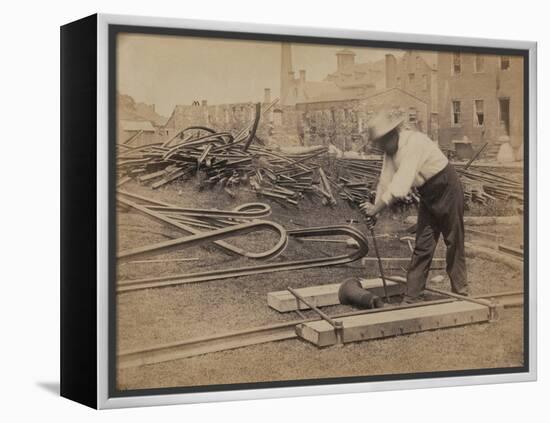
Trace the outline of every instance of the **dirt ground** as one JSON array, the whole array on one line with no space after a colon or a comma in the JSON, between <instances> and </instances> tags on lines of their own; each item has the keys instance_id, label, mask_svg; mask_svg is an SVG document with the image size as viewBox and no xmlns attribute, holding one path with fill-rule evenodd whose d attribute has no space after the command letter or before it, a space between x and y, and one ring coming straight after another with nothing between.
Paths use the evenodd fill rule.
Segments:
<instances>
[{"instance_id":1,"label":"dirt ground","mask_svg":"<svg viewBox=\"0 0 550 423\"><path fill-rule=\"evenodd\" d=\"M118 370L117 387L122 390L132 389L291 380L420 372L521 366L523 358L523 308L505 309L499 321L488 324L479 324L321 349L301 340L280 341L152 365ZM289 286L297 288L339 282L349 277L376 277L378 273L375 261L364 267L358 261L348 265L289 272L282 272L119 294L117 300L117 349L123 351L297 319L294 313L280 313L267 307L267 292L285 289ZM197 258L197 261L181 262L121 264L118 268L118 280L254 265L252 260L228 256L211 244L153 258ZM263 201L250 192L239 191L237 198L231 198L222 191L197 191L192 182L174 184L155 191L131 181L124 186L124 190L185 207L230 209L247 202ZM304 199L297 208L266 201L274 212L267 218L283 225L286 229L341 224L351 219L360 220L359 212L340 201L335 208L326 207L314 200ZM472 295L523 289L522 273L497 263L476 259L468 259L468 274ZM147 217L123 210L118 210L118 250L165 240L183 234ZM408 247L394 236L405 234L404 216L416 213L412 210L403 213L385 214L376 227L376 233L382 235L377 241L384 257L410 257ZM282 261L342 254L342 245L291 240L284 253L272 261ZM277 242L272 234L262 233L230 240L235 244L257 252L263 250ZM521 243L521 228L491 226L474 228L481 231L501 234L506 243L517 246ZM328 314L352 310L346 306L333 306L324 309ZM443 282L429 286L450 290L449 281L447 277ZM435 257L444 257L444 246L441 240ZM401 269L393 269L390 274L405 275ZM354 225L365 234L367 229L361 224ZM369 237L369 256L375 257ZM446 274L442 271L432 271L431 276ZM310 310L306 316L314 316Z\"/></svg>"}]
</instances>

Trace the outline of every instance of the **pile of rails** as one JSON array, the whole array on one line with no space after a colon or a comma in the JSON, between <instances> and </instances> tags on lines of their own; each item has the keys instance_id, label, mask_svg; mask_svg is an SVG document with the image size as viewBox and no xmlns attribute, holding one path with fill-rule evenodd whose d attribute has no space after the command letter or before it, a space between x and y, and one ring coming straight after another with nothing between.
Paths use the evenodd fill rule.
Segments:
<instances>
[{"instance_id":1,"label":"pile of rails","mask_svg":"<svg viewBox=\"0 0 550 423\"><path fill-rule=\"evenodd\" d=\"M485 170L472 168L466 169L456 168L463 182L465 198L471 201L486 204L488 200L492 201L499 200L509 201L510 200L516 200L523 205L523 184L506 177L489 172Z\"/></svg>"},{"instance_id":2,"label":"pile of rails","mask_svg":"<svg viewBox=\"0 0 550 423\"><path fill-rule=\"evenodd\" d=\"M207 127L197 126L186 128L164 143L156 143L138 147L130 147L128 142L119 144L117 153L118 187L129 180L134 179L155 189L172 182L196 176L200 189L220 186L228 195L235 196L232 188L242 183L249 183L257 194L274 200L296 205L305 192L313 192L325 198L332 205L335 201L326 182L314 185L314 178L318 178L316 170L320 168L319 162L328 151L327 147L316 147L294 154L284 154L263 146L263 142L255 135L261 115L260 104L257 104L254 120L237 134L229 132L217 132ZM267 111L275 102L262 111Z\"/></svg>"},{"instance_id":3,"label":"pile of rails","mask_svg":"<svg viewBox=\"0 0 550 423\"><path fill-rule=\"evenodd\" d=\"M324 205L334 206L337 202L332 190L341 198L355 205L368 201L373 202L382 165L380 156L365 158L337 158L333 161L329 158L328 147L316 146L291 154L268 148L256 134L261 115L274 105L276 100L262 111L260 104L256 105L255 119L238 133L226 132L217 132L207 127L197 126L186 128L164 143L156 143L138 147L131 147L132 138L118 145L117 159L118 181L119 186L131 179L136 179L143 184L148 184L155 189L172 182L196 176L200 189L220 187L230 196L236 196L232 188L246 183L259 195L284 204L298 205L298 201L306 194L319 197ZM461 176L465 189L465 196L467 200L484 204L489 200L516 200L523 204L523 187L521 183L487 171L470 167L475 157L466 166L457 169ZM418 198L413 191L406 199L400 201L398 205L405 206L418 202ZM330 169L329 178L324 169Z\"/></svg>"},{"instance_id":4,"label":"pile of rails","mask_svg":"<svg viewBox=\"0 0 550 423\"><path fill-rule=\"evenodd\" d=\"M378 180L382 167L382 160L378 158L370 159L362 159L338 158L335 162L335 166L340 187L339 196L343 199L355 204L359 204L365 201L369 201L374 202Z\"/></svg>"},{"instance_id":5,"label":"pile of rails","mask_svg":"<svg viewBox=\"0 0 550 423\"><path fill-rule=\"evenodd\" d=\"M249 151L253 156L252 168L248 173L250 185L256 193L276 201L297 205L299 200L306 194L316 194L322 197L327 203L336 204L330 190L323 187L323 181L319 182L319 173L323 173L320 161L323 161L328 151L327 147L315 147L305 152L293 154L285 154L257 146L252 146Z\"/></svg>"},{"instance_id":6,"label":"pile of rails","mask_svg":"<svg viewBox=\"0 0 550 423\"><path fill-rule=\"evenodd\" d=\"M523 205L523 184L510 178L481 169L470 163L466 166L456 167L464 186L465 200L485 204L489 201L503 200L507 201L514 199ZM358 159L338 158L335 163L338 176L338 182L341 188L339 194L341 198L357 204L367 200L373 202L382 165L381 158ZM410 198L403 201L408 204L418 201L417 195L411 193Z\"/></svg>"},{"instance_id":7,"label":"pile of rails","mask_svg":"<svg viewBox=\"0 0 550 423\"><path fill-rule=\"evenodd\" d=\"M338 176L338 181L340 188L339 194L341 198L346 200L353 204L360 204L365 201L374 202L376 194L376 190L382 167L382 158L378 156L376 157L363 159L355 158L342 158L336 159L335 165ZM407 197L398 201L396 205L402 207L406 207L419 202L419 197L412 191Z\"/></svg>"}]
</instances>

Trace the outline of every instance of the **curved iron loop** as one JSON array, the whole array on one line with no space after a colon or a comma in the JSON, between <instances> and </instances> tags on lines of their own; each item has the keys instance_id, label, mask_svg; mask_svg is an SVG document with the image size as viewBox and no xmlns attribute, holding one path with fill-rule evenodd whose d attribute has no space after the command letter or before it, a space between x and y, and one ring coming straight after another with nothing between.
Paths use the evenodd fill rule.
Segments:
<instances>
[{"instance_id":1,"label":"curved iron loop","mask_svg":"<svg viewBox=\"0 0 550 423\"><path fill-rule=\"evenodd\" d=\"M136 194L132 194L122 190L117 190L117 202L141 214L168 224L192 234L199 234L204 232L201 229L212 229L212 225L208 225L213 220L205 220L205 222L200 224L201 230L196 228L198 222L189 221L190 217L179 216L179 219L157 211L151 210L149 205L141 205L129 200L125 197L136 199L147 202L151 204L172 207L172 205L143 197ZM229 254L238 255L253 259L265 259L274 257L272 250L261 252L250 252L221 240L214 241L212 242ZM207 219L215 219L215 221L221 223L223 227L229 223L225 221L221 221L220 217ZM262 210L269 208L269 212L272 210L266 205Z\"/></svg>"},{"instance_id":2,"label":"curved iron loop","mask_svg":"<svg viewBox=\"0 0 550 423\"><path fill-rule=\"evenodd\" d=\"M256 212L260 211L260 210L265 212L266 214L261 216L269 216L271 213L271 206L265 203L257 202L252 202L250 203L245 203L238 206L233 209L233 211L240 212L247 212L256 211Z\"/></svg>"},{"instance_id":3,"label":"curved iron loop","mask_svg":"<svg viewBox=\"0 0 550 423\"><path fill-rule=\"evenodd\" d=\"M174 136L170 138L162 144L162 147L168 147L177 137L181 137L182 134L189 130L202 130L211 134L217 133L216 132L216 131L210 128L203 126L191 126L177 132Z\"/></svg>"},{"instance_id":4,"label":"curved iron loop","mask_svg":"<svg viewBox=\"0 0 550 423\"><path fill-rule=\"evenodd\" d=\"M287 232L288 236L299 237L332 236L345 235L355 240L360 247L349 254L336 256L272 263L234 269L225 269L189 274L180 274L132 280L118 281L117 292L121 293L151 288L161 287L203 282L272 272L297 270L338 265L349 263L364 257L368 252L368 241L362 233L350 226L328 226L293 230Z\"/></svg>"},{"instance_id":5,"label":"curved iron loop","mask_svg":"<svg viewBox=\"0 0 550 423\"><path fill-rule=\"evenodd\" d=\"M249 219L269 216L271 214L271 210L270 206L264 203L249 203L241 205L245 209L237 210L227 210L205 209L182 208L178 207L171 207L156 205L147 206L149 209L163 213L174 213L190 216L204 217L237 218Z\"/></svg>"},{"instance_id":6,"label":"curved iron loop","mask_svg":"<svg viewBox=\"0 0 550 423\"><path fill-rule=\"evenodd\" d=\"M181 208L167 203L154 200L119 189L118 188L117 193L127 197L141 200L149 203L152 205L146 205L148 208L162 212L180 212L184 214L197 216L212 217L248 218L268 217L271 213L271 206L265 203L258 202L244 203L237 206L232 210L201 209L191 208Z\"/></svg>"},{"instance_id":7,"label":"curved iron loop","mask_svg":"<svg viewBox=\"0 0 550 423\"><path fill-rule=\"evenodd\" d=\"M189 149L199 147L205 144L210 144L208 143L226 145L224 138L228 138L231 143L232 139L232 135L227 132L219 132L221 133L210 134L188 142L181 144L179 144L171 148L163 155L162 159L166 160L181 150Z\"/></svg>"},{"instance_id":8,"label":"curved iron loop","mask_svg":"<svg viewBox=\"0 0 550 423\"><path fill-rule=\"evenodd\" d=\"M234 236L239 236L248 234L252 232L268 230L279 234L279 239L275 246L266 252L259 253L263 258L271 258L280 254L286 247L288 240L285 229L279 224L272 222L257 220L249 222L235 225L179 238L161 242L151 245L126 250L118 253L117 258L119 262L131 259L136 259L153 254L165 253L191 247L201 243L222 240ZM246 257L254 258L258 253L246 252Z\"/></svg>"}]
</instances>

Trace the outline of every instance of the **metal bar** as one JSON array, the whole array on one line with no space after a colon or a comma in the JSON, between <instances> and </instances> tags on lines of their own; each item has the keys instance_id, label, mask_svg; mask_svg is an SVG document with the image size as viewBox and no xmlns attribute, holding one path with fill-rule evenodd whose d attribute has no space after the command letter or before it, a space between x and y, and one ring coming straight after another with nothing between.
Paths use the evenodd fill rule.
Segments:
<instances>
[{"instance_id":1,"label":"metal bar","mask_svg":"<svg viewBox=\"0 0 550 423\"><path fill-rule=\"evenodd\" d=\"M165 216L161 213L150 210L148 207L140 205L126 199L117 196L117 202L129 207L145 215L169 224L192 234L198 234L203 232L191 226L176 221ZM230 253L252 258L263 258L261 254L249 255L250 253L236 246L229 244L221 240L213 241L217 246ZM119 191L117 192L126 195L125 193ZM152 200L146 200L152 202Z\"/></svg>"},{"instance_id":2,"label":"metal bar","mask_svg":"<svg viewBox=\"0 0 550 423\"><path fill-rule=\"evenodd\" d=\"M365 256L368 252L368 244L361 232L350 226L329 226L323 227L291 230L286 233L294 237L307 237L335 235L345 235L354 239L360 247L356 250L352 250L349 254L337 256L323 257L286 262L272 263L235 269L224 269L192 274L187 273L132 280L124 280L118 282L117 292L126 292L144 289L210 281L281 271L288 271L339 265L352 262Z\"/></svg>"},{"instance_id":3,"label":"metal bar","mask_svg":"<svg viewBox=\"0 0 550 423\"><path fill-rule=\"evenodd\" d=\"M229 332L211 336L189 339L142 349L136 349L119 352L117 356L118 367L122 369L192 357L209 353L223 351L270 342L298 338L295 329L298 324L316 321L319 318L313 317L252 328ZM375 313L390 310L420 307L419 303L410 305L389 307L381 309L364 310L338 314L333 317L338 318L371 313ZM423 303L423 305L439 304L454 301L446 299Z\"/></svg>"},{"instance_id":4,"label":"metal bar","mask_svg":"<svg viewBox=\"0 0 550 423\"><path fill-rule=\"evenodd\" d=\"M261 103L257 103L256 106L254 122L253 123L252 128L243 148L243 151L247 151L247 150L254 139L258 125L261 115Z\"/></svg>"},{"instance_id":5,"label":"metal bar","mask_svg":"<svg viewBox=\"0 0 550 423\"><path fill-rule=\"evenodd\" d=\"M201 209L183 208L174 206L152 205L146 207L151 210L162 213L178 213L186 216L205 217L233 218L254 219L271 215L271 207L264 203L247 203L242 205L246 207L245 211L241 209L233 210Z\"/></svg>"},{"instance_id":6,"label":"metal bar","mask_svg":"<svg viewBox=\"0 0 550 423\"><path fill-rule=\"evenodd\" d=\"M303 303L318 314L318 315L336 329L341 327L341 323L336 321L331 318L317 307L308 301L292 288L287 286L288 291L299 301ZM298 308L299 310L299 305Z\"/></svg>"},{"instance_id":7,"label":"metal bar","mask_svg":"<svg viewBox=\"0 0 550 423\"><path fill-rule=\"evenodd\" d=\"M482 305L489 307L493 307L493 302L489 301L461 295L450 292L432 288L425 287L424 290L441 295L452 298L460 300L474 303ZM406 280L401 278L393 277L387 277L388 280L406 285Z\"/></svg>"},{"instance_id":8,"label":"metal bar","mask_svg":"<svg viewBox=\"0 0 550 423\"><path fill-rule=\"evenodd\" d=\"M160 259L142 260L138 260L126 262L120 264L145 264L156 263L177 262L182 262L197 261L200 259L196 258L182 258L180 259Z\"/></svg>"},{"instance_id":9,"label":"metal bar","mask_svg":"<svg viewBox=\"0 0 550 423\"><path fill-rule=\"evenodd\" d=\"M201 233L161 242L152 245L130 249L117 253L117 259L119 262L140 257L146 256L153 253L165 253L191 247L201 243L215 241L234 236L240 236L256 231L269 230L279 234L279 239L275 246L266 252L261 253L264 258L271 258L280 254L287 244L287 239L286 230L279 224L272 222L256 220L254 221L222 228ZM249 255L256 253L247 253Z\"/></svg>"},{"instance_id":10,"label":"metal bar","mask_svg":"<svg viewBox=\"0 0 550 423\"><path fill-rule=\"evenodd\" d=\"M210 144L206 146L201 155L197 160L197 164L200 165L206 158L213 146L214 145Z\"/></svg>"},{"instance_id":11,"label":"metal bar","mask_svg":"<svg viewBox=\"0 0 550 423\"><path fill-rule=\"evenodd\" d=\"M384 273L381 257L378 249L377 242L373 227L370 227L370 231L373 242L373 244L378 263L382 281L383 282L384 292L387 304L388 303L390 303L389 294L388 296L386 280Z\"/></svg>"},{"instance_id":12,"label":"metal bar","mask_svg":"<svg viewBox=\"0 0 550 423\"><path fill-rule=\"evenodd\" d=\"M297 338L295 327L299 324L311 322L319 319L317 317L313 317L241 330L228 332L211 336L190 339L159 345L152 347L122 351L117 354L118 366L122 369L192 357L208 353L230 350L264 343ZM442 299L427 302L387 307L379 309L363 310L336 314L330 318L339 318L404 309L420 307L431 305L449 303L455 299ZM506 305L509 297L524 294L520 291L486 294L482 297L494 298Z\"/></svg>"},{"instance_id":13,"label":"metal bar","mask_svg":"<svg viewBox=\"0 0 550 423\"><path fill-rule=\"evenodd\" d=\"M463 169L464 171L468 169L471 165L477 158L481 153L488 145L490 143L486 142L485 144L481 146L479 150L475 153L469 161L468 161Z\"/></svg>"},{"instance_id":14,"label":"metal bar","mask_svg":"<svg viewBox=\"0 0 550 423\"><path fill-rule=\"evenodd\" d=\"M275 98L268 106L266 106L262 112L262 114L266 113L268 111L272 108L279 102L279 98ZM234 140L240 141L240 137L254 124L252 123L250 124L249 124L240 131L239 132L234 138L236 139Z\"/></svg>"},{"instance_id":15,"label":"metal bar","mask_svg":"<svg viewBox=\"0 0 550 423\"><path fill-rule=\"evenodd\" d=\"M131 137L126 140L122 142L122 145L128 146L136 140L143 132L143 130L139 130L136 134L132 135Z\"/></svg>"}]
</instances>

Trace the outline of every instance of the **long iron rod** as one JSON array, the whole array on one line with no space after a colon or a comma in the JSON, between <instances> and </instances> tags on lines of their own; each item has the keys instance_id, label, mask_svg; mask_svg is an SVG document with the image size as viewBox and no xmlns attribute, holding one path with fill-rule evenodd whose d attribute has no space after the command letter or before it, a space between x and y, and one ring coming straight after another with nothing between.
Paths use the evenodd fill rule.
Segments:
<instances>
[{"instance_id":1,"label":"long iron rod","mask_svg":"<svg viewBox=\"0 0 550 423\"><path fill-rule=\"evenodd\" d=\"M297 291L290 287L287 287L288 291L295 297L296 297L298 301L303 303L309 307L319 315L322 319L326 321L335 328L341 328L341 322L338 322L331 318L317 307L313 304L308 301L301 295ZM299 310L299 305L298 308Z\"/></svg>"},{"instance_id":2,"label":"long iron rod","mask_svg":"<svg viewBox=\"0 0 550 423\"><path fill-rule=\"evenodd\" d=\"M492 305L491 301L480 299L470 297L450 292L432 288L425 287L424 289L427 291L448 297L460 300L474 303L490 307ZM406 284L406 281L400 278L392 277L388 277L388 280L402 284Z\"/></svg>"},{"instance_id":3,"label":"long iron rod","mask_svg":"<svg viewBox=\"0 0 550 423\"><path fill-rule=\"evenodd\" d=\"M370 227L370 231L373 242L373 244L378 263L382 281L383 283L384 292L387 304L388 303L390 303L389 295L388 294L386 280L383 268L381 257L378 249L377 242L373 227Z\"/></svg>"}]
</instances>

